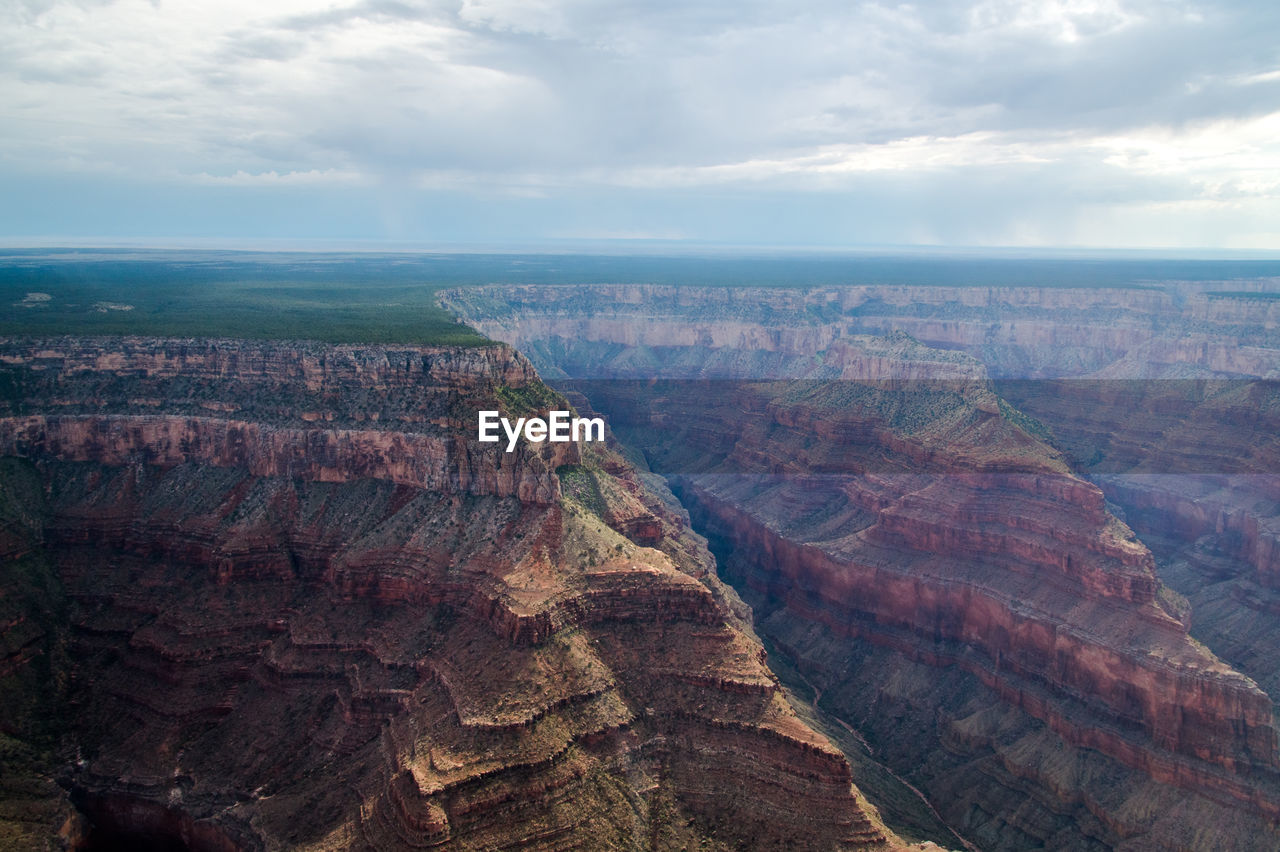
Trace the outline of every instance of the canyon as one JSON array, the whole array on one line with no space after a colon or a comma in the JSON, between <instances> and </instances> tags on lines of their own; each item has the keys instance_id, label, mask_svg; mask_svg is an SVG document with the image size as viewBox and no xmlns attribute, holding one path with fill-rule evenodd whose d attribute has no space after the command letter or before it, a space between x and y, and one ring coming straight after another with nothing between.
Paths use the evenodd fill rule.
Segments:
<instances>
[{"instance_id":1,"label":"canyon","mask_svg":"<svg viewBox=\"0 0 1280 852\"><path fill-rule=\"evenodd\" d=\"M790 705L740 598L716 576L713 557L665 484L627 461L615 443L522 443L512 452L476 440L476 411L496 410L513 419L569 408L566 399L542 383L530 362L508 346L339 345L155 338L17 338L0 341L0 501L3 560L3 806L0 834L6 848L389 849L907 848L857 789L845 755Z\"/></svg>"},{"instance_id":2,"label":"canyon","mask_svg":"<svg viewBox=\"0 0 1280 852\"><path fill-rule=\"evenodd\" d=\"M1273 696L1280 682L1275 564L1280 517L1273 383L1280 367L1274 280L1163 282L1116 288L878 286L749 288L648 285L499 285L447 291L441 303L477 330L520 348L555 386L583 396L648 468L666 477L715 551L721 573L753 608L756 630L822 697L814 701L862 737L876 757L921 790L958 834L983 849L1271 849L1279 843L1280 783Z\"/></svg>"},{"instance_id":3,"label":"canyon","mask_svg":"<svg viewBox=\"0 0 1280 852\"><path fill-rule=\"evenodd\" d=\"M1280 845L1280 760L1274 702L1280 685L1280 322L1275 280L1241 278L1112 286L737 286L493 284L439 291L441 307L496 344L441 346L133 336L15 336L0 344L0 846L27 849L859 849L1268 850ZM567 422L608 423L604 441L512 440L499 424ZM478 412L491 412L492 440L479 440Z\"/></svg>"}]
</instances>

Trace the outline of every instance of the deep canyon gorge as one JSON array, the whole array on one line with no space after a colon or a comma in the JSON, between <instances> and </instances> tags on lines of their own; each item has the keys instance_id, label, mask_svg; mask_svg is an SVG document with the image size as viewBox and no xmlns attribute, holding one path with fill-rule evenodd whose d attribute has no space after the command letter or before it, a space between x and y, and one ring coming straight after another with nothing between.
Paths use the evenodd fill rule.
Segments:
<instances>
[{"instance_id":1,"label":"deep canyon gorge","mask_svg":"<svg viewBox=\"0 0 1280 852\"><path fill-rule=\"evenodd\" d=\"M1269 280L1116 287L489 285L443 291L442 306L498 345L335 344L156 337L13 337L0 341L0 512L3 768L0 839L14 848L367 849L899 849L922 843L990 850L1270 850L1280 846L1280 758L1274 705L1280 683L1280 309ZM608 421L607 443L521 443L514 452L476 440L477 410L528 417L567 407Z\"/></svg>"},{"instance_id":2,"label":"deep canyon gorge","mask_svg":"<svg viewBox=\"0 0 1280 852\"><path fill-rule=\"evenodd\" d=\"M1275 404L1280 348L1270 282L1169 282L1127 288L882 286L808 288L499 286L450 291L444 303L480 331L521 348L553 383L583 394L651 469L666 476L719 557L720 570L753 608L759 633L821 691L823 707L863 736L877 757L921 788L953 828L979 848L1146 849L1275 848L1279 801L1273 699L1277 675L1275 574L1277 507Z\"/></svg>"},{"instance_id":3,"label":"deep canyon gorge","mask_svg":"<svg viewBox=\"0 0 1280 852\"><path fill-rule=\"evenodd\" d=\"M220 849L289 848L650 848L766 846L893 848L904 845L863 804L841 752L796 716L773 677L736 596L716 579L706 547L661 488L608 449L551 443L510 455L474 441L474 411L487 406L522 415L560 400L511 348L331 347L220 341L8 341L1 352L13 393L0 432L5 462L5 694L15 753L7 758L8 843L37 843L52 820L70 846Z\"/></svg>"}]
</instances>

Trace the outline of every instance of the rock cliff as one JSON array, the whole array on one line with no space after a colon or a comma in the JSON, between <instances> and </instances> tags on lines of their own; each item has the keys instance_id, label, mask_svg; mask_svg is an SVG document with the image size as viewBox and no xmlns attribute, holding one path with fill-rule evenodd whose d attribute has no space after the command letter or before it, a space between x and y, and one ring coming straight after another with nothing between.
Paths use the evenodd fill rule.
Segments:
<instances>
[{"instance_id":1,"label":"rock cliff","mask_svg":"<svg viewBox=\"0 0 1280 852\"><path fill-rule=\"evenodd\" d=\"M1033 419L999 396L985 375L1044 377L1111 370L1115 376L1212 375L1242 362L1272 371L1280 353L1267 347L1269 329L1251 313L1203 310L1215 297L1186 288L1074 291L1044 288L833 288L817 290L604 287L589 288L484 288L446 293L445 303L486 334L512 342L607 414L615 430L673 483L731 579L756 611L757 626L821 692L822 705L862 733L877 755L922 789L954 828L982 848L1271 848L1279 842L1280 779L1272 701L1257 682L1189 637L1187 603L1160 582L1152 553L1109 508L1102 489L1081 476L1074 449L1059 450L1055 419L1029 404ZM974 356L922 346L915 338Z\"/></svg>"},{"instance_id":2,"label":"rock cliff","mask_svg":"<svg viewBox=\"0 0 1280 852\"><path fill-rule=\"evenodd\" d=\"M219 341L61 339L2 343L0 442L5 472L4 696L28 695L3 732L26 751L4 763L25 786L23 814L0 813L0 829L21 848L55 847L58 837L87 849L146 844L197 849L592 848L901 848L902 843L856 793L844 755L794 714L735 595L716 579L709 554L669 495L607 447L533 444L509 455L474 440L477 407L524 415L563 403L511 348L340 347ZM58 709L46 725L33 722L41 707ZM44 672L59 675L48 689L33 688ZM39 581L17 584L15 565Z\"/></svg>"},{"instance_id":3,"label":"rock cliff","mask_svg":"<svg viewBox=\"0 0 1280 852\"><path fill-rule=\"evenodd\" d=\"M1190 375L1230 373L1280 377L1275 280L1219 282L1158 282L1124 288L900 286L876 285L813 288L677 287L663 285L491 286L444 292L442 304L494 338L510 342L532 358L549 379L559 367L574 375L593 358L593 368L620 375L659 353L664 376L722 373L727 363L735 363L755 378L796 376L795 369L843 336L901 332L933 347L965 351L979 359L994 378L1049 378L1091 375L1106 368L1110 378L1143 378L1176 365Z\"/></svg>"},{"instance_id":4,"label":"rock cliff","mask_svg":"<svg viewBox=\"0 0 1280 852\"><path fill-rule=\"evenodd\" d=\"M1004 390L1023 407L1054 423L1055 434L1082 470L1090 471L1107 496L1155 552L1162 579L1182 597L1193 635L1234 667L1253 678L1271 697L1280 694L1280 563L1280 462L1276 442L1279 409L1274 382L1241 377L1215 380L1157 379L1140 382L1074 378L1050 383L1010 382Z\"/></svg>"}]
</instances>

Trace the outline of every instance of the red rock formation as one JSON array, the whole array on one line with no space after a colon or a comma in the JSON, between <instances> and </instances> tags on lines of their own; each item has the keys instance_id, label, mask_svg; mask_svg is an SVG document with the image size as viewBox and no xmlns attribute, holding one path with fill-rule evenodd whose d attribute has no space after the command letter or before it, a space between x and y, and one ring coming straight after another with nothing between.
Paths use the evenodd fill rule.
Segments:
<instances>
[{"instance_id":1,"label":"red rock formation","mask_svg":"<svg viewBox=\"0 0 1280 852\"><path fill-rule=\"evenodd\" d=\"M104 341L10 344L3 353L22 396L10 400L0 450L42 483L48 502L35 547L53 561L68 597L76 701L63 735L80 755L59 768L75 800L105 838L157 838L199 848L560 848L584 844L624 847L888 848L902 845L859 803L844 756L794 715L699 541L616 454L548 443L507 457L472 441L476 406L503 408L549 398L526 363L505 347L467 350L330 347L131 340L116 350ZM563 491L555 466L569 463L597 485L586 503ZM307 412L322 412L327 429L308 424Z\"/></svg>"},{"instance_id":2,"label":"red rock formation","mask_svg":"<svg viewBox=\"0 0 1280 852\"><path fill-rule=\"evenodd\" d=\"M1180 594L1194 635L1273 696L1280 690L1280 646L1277 619L1280 615L1280 457L1275 438L1280 419L1274 382L1244 378L1197 380L1159 378L1140 382L1099 379L1005 383L1002 389L1023 407L1054 425L1054 433L1085 469L1095 471L1095 479L1157 554L1162 578Z\"/></svg>"},{"instance_id":3,"label":"red rock formation","mask_svg":"<svg viewBox=\"0 0 1280 852\"><path fill-rule=\"evenodd\" d=\"M863 288L731 291L669 289L494 288L446 296L474 326L522 346L573 382L660 471L667 473L758 615L760 630L786 650L829 703L927 792L962 833L993 848L1103 848L1132 843L1172 848L1271 847L1280 815L1280 772L1271 700L1258 685L1189 639L1182 609L1158 581L1151 552L1105 508L1102 490L1071 473L1065 457L1046 444L1044 427L1000 401L973 374L980 366L902 340L834 342L848 329L889 328L1009 359L999 366L1012 374L1100 368L1122 360L1181 309L1166 293L1146 291L1048 291ZM1243 355L1235 346L1167 349L1169 357L1196 369L1219 369ZM646 373L696 382L617 381ZM996 308L1010 308L1008 322L992 324ZM1214 831L1187 830L1191 814Z\"/></svg>"},{"instance_id":4,"label":"red rock formation","mask_svg":"<svg viewBox=\"0 0 1280 852\"><path fill-rule=\"evenodd\" d=\"M1280 589L1280 516L1275 507L1280 494L1280 402L1274 382L1239 378L1209 381L1176 379L1137 381L1085 379L1050 382L1007 382L1002 389L1029 411L1055 424L1053 429L1083 467L1095 473L1108 494L1150 532L1175 536L1189 543L1213 533L1235 557L1249 564L1258 583Z\"/></svg>"},{"instance_id":5,"label":"red rock formation","mask_svg":"<svg viewBox=\"0 0 1280 852\"><path fill-rule=\"evenodd\" d=\"M1187 642L1184 626L1158 606L1152 555L1121 525L1106 516L1100 490L1047 464L1041 474L954 473L928 476L871 474L856 478L765 479L744 475L686 475L684 492L709 515L715 515L739 550L753 554L770 576L771 592L812 620L822 612L835 623L870 621L876 630L942 637L979 651L999 677L1028 678L1069 700L1082 697L1111 710L1083 728L1105 727L1108 713L1120 728L1138 724L1156 747L1228 768L1278 766L1270 702L1254 685ZM811 537L795 527L810 505L843 506L842 515L825 517L820 535ZM1125 762L1159 762L1156 756L1133 757L1141 745L1093 746ZM761 530L790 527L792 533L771 543L752 535L753 524ZM752 466L770 447L729 457ZM780 588L804 590L795 602Z\"/></svg>"},{"instance_id":6,"label":"red rock formation","mask_svg":"<svg viewBox=\"0 0 1280 852\"><path fill-rule=\"evenodd\" d=\"M534 453L523 443L510 455L495 447L483 448L466 434L475 424L453 422L451 436L379 430L283 428L236 420L149 415L86 415L64 416L31 415L0 420L0 454L119 465L137 461L167 467L183 463L242 468L258 476L275 476L325 482L344 482L366 478L452 493L517 497L526 502L551 504L560 496L554 467L578 460L575 443L543 444Z\"/></svg>"}]
</instances>

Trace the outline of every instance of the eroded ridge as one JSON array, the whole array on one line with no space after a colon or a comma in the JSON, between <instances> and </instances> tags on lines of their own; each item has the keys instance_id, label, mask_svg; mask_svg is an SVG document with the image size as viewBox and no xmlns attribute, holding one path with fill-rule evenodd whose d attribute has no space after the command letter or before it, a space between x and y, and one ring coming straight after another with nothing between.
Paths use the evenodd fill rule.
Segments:
<instances>
[{"instance_id":1,"label":"eroded ridge","mask_svg":"<svg viewBox=\"0 0 1280 852\"><path fill-rule=\"evenodd\" d=\"M10 401L9 424L43 418L43 433L10 426L5 494L39 483L24 523L5 523L8 559L42 559L65 597L65 622L51 627L68 649L72 699L64 708L57 773L84 817L67 831L179 840L194 848L738 848L894 849L903 846L856 793L844 755L796 717L769 670L736 596L716 579L711 558L671 498L610 449L527 452L501 474L498 453L474 452L473 403L517 413L566 403L541 385L529 365L504 346L464 351L334 347L333 352L249 343L240 362L225 343L133 341L120 359L100 340L8 350L8 373L21 391ZM389 473L414 434L440 441L450 465L468 458L474 477L423 480ZM293 461L281 469L267 449L232 439L232 419L272 432ZM355 422L380 440L335 450L334 440ZM416 405L396 407L398 363L407 364ZM296 411L284 404L300 369L312 378ZM192 420L220 423L218 440ZM208 401L220 416L192 415ZM329 366L298 368L297 357ZM5 681L29 663L16 659Z\"/></svg>"}]
</instances>

